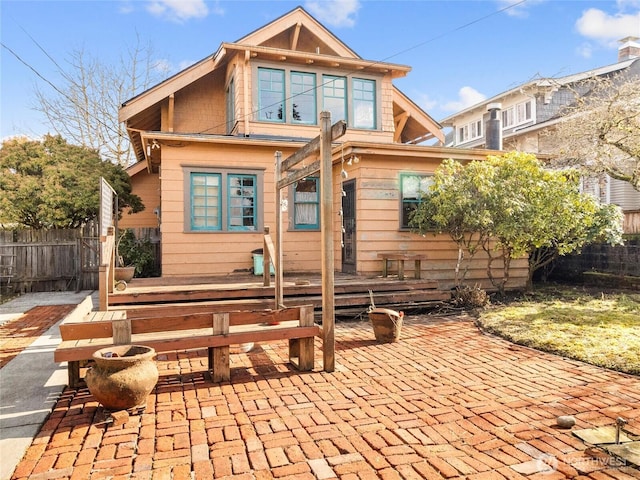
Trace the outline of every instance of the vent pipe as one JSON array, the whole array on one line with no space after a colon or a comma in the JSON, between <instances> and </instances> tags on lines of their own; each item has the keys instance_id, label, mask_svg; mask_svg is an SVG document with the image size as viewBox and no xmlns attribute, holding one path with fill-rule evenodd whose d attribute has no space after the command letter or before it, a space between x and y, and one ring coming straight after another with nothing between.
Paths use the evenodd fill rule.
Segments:
<instances>
[{"instance_id":1,"label":"vent pipe","mask_svg":"<svg viewBox=\"0 0 640 480\"><path fill-rule=\"evenodd\" d=\"M502 140L501 109L501 103L491 103L487 105L487 109L489 112L489 117L486 123L485 134L486 136L485 141L487 149L496 150L502 150Z\"/></svg>"}]
</instances>

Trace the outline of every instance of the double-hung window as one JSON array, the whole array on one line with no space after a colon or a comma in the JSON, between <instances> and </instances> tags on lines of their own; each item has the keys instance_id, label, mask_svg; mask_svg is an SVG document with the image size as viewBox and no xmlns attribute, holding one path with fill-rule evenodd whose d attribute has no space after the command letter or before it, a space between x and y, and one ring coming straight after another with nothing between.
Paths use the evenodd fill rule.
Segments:
<instances>
[{"instance_id":1,"label":"double-hung window","mask_svg":"<svg viewBox=\"0 0 640 480\"><path fill-rule=\"evenodd\" d=\"M233 169L216 171L194 167L186 167L185 172L185 208L185 231L257 231L260 227L261 216L259 210L262 193L262 171L237 171Z\"/></svg>"},{"instance_id":2,"label":"double-hung window","mask_svg":"<svg viewBox=\"0 0 640 480\"><path fill-rule=\"evenodd\" d=\"M424 193L428 192L430 186L433 182L432 176L424 174L414 174L400 173L401 220L400 227L404 229L410 228L409 222L412 214L416 209L420 203Z\"/></svg>"},{"instance_id":3,"label":"double-hung window","mask_svg":"<svg viewBox=\"0 0 640 480\"><path fill-rule=\"evenodd\" d=\"M376 129L376 105L375 98L376 94L375 81L355 78L354 77L352 85L353 121L353 128Z\"/></svg>"},{"instance_id":4,"label":"double-hung window","mask_svg":"<svg viewBox=\"0 0 640 480\"><path fill-rule=\"evenodd\" d=\"M312 124L316 124L316 78L315 74L299 72L291 72L291 118L293 123Z\"/></svg>"},{"instance_id":5,"label":"double-hung window","mask_svg":"<svg viewBox=\"0 0 640 480\"><path fill-rule=\"evenodd\" d=\"M346 78L342 77L327 75L323 75L323 83L322 87L323 99L323 110L331 112L331 122L334 123L340 120L347 120L347 85Z\"/></svg>"},{"instance_id":6,"label":"double-hung window","mask_svg":"<svg viewBox=\"0 0 640 480\"><path fill-rule=\"evenodd\" d=\"M258 68L259 92L259 119L265 121L281 123L285 121L284 107L285 103L285 74L284 70L265 68Z\"/></svg>"},{"instance_id":7,"label":"double-hung window","mask_svg":"<svg viewBox=\"0 0 640 480\"><path fill-rule=\"evenodd\" d=\"M295 183L293 190L294 210L294 220L293 224L295 230L310 230L319 229L319 181L318 177L308 177Z\"/></svg>"},{"instance_id":8,"label":"double-hung window","mask_svg":"<svg viewBox=\"0 0 640 480\"><path fill-rule=\"evenodd\" d=\"M458 144L463 143L475 139L482 137L482 120L477 120L458 128Z\"/></svg>"},{"instance_id":9,"label":"double-hung window","mask_svg":"<svg viewBox=\"0 0 640 480\"><path fill-rule=\"evenodd\" d=\"M510 107L502 111L502 127L507 128L522 124L533 119L532 105L532 101L530 100L525 101Z\"/></svg>"}]
</instances>

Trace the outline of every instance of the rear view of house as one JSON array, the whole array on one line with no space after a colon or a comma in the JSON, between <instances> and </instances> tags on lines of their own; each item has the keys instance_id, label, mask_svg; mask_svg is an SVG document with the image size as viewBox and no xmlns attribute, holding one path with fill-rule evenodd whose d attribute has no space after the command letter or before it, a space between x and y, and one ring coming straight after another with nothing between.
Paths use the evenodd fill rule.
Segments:
<instances>
[{"instance_id":1,"label":"rear view of house","mask_svg":"<svg viewBox=\"0 0 640 480\"><path fill-rule=\"evenodd\" d=\"M161 226L162 276L216 275L251 270L253 251L262 247L265 226L275 230L276 208L284 212L284 273L320 271L320 212L319 179L311 175L290 187L281 206L275 204L274 153L278 151L286 158L319 134L319 113L329 111L332 123L344 119L348 131L332 148L334 199L334 218L336 271L379 276L381 269L380 251L416 252L427 256L422 277L439 280L444 287L453 283L456 248L445 236L422 237L409 231L408 218L442 159L453 158L462 161L484 159L489 152L476 149L453 149L420 145L427 140L445 141L439 124L392 84L394 79L408 75L411 67L361 58L300 7L233 43L222 43L215 53L123 104L118 118L126 124L139 163L129 167L135 192L142 196L147 208L142 214L126 215L120 227ZM513 285L524 283L527 262L517 262L512 273ZM485 282L484 263L479 263L473 275Z\"/></svg>"}]
</instances>

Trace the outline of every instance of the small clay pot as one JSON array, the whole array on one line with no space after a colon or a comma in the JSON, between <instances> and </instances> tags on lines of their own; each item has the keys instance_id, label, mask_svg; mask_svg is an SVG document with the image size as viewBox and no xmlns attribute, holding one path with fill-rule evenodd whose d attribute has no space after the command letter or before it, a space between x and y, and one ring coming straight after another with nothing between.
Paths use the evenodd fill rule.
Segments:
<instances>
[{"instance_id":1,"label":"small clay pot","mask_svg":"<svg viewBox=\"0 0 640 480\"><path fill-rule=\"evenodd\" d=\"M123 410L144 406L147 398L157 383L159 376L158 370L154 360L155 350L151 347L136 345L120 345L100 349L93 354L94 365L87 371L85 379L90 392L106 409L114 411Z\"/></svg>"},{"instance_id":2,"label":"small clay pot","mask_svg":"<svg viewBox=\"0 0 640 480\"><path fill-rule=\"evenodd\" d=\"M404 316L403 312L398 312L393 310L382 308L374 308L369 311L368 315L374 331L374 336L379 343L385 343L398 342L400 335Z\"/></svg>"}]
</instances>

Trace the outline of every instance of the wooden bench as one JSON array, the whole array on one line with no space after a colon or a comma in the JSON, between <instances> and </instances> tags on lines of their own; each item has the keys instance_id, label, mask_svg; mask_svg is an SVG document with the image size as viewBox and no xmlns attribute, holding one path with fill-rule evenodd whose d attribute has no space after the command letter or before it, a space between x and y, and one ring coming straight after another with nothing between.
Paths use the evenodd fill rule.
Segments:
<instances>
[{"instance_id":1,"label":"wooden bench","mask_svg":"<svg viewBox=\"0 0 640 480\"><path fill-rule=\"evenodd\" d=\"M301 371L312 371L314 364L314 337L322 335L320 326L314 323L314 312L312 304L297 307L274 310L246 311L235 311L223 313L203 313L128 319L123 311L92 312L81 321L62 322L59 326L62 340L54 353L54 361L59 362L68 361L69 386L76 387L80 384L80 362L91 359L95 351L112 345L133 344L149 346L160 352L207 348L210 371L214 382L230 381L229 346L235 344L269 342L279 340L289 340L289 361Z\"/></svg>"},{"instance_id":2,"label":"wooden bench","mask_svg":"<svg viewBox=\"0 0 640 480\"><path fill-rule=\"evenodd\" d=\"M417 254L409 252L382 252L378 254L378 258L382 259L383 263L382 270L382 276L387 278L389 270L389 261L398 261L398 280L404 280L404 264L405 260L414 260L415 264L414 276L417 280L421 278L421 261L427 259L426 255Z\"/></svg>"}]
</instances>

